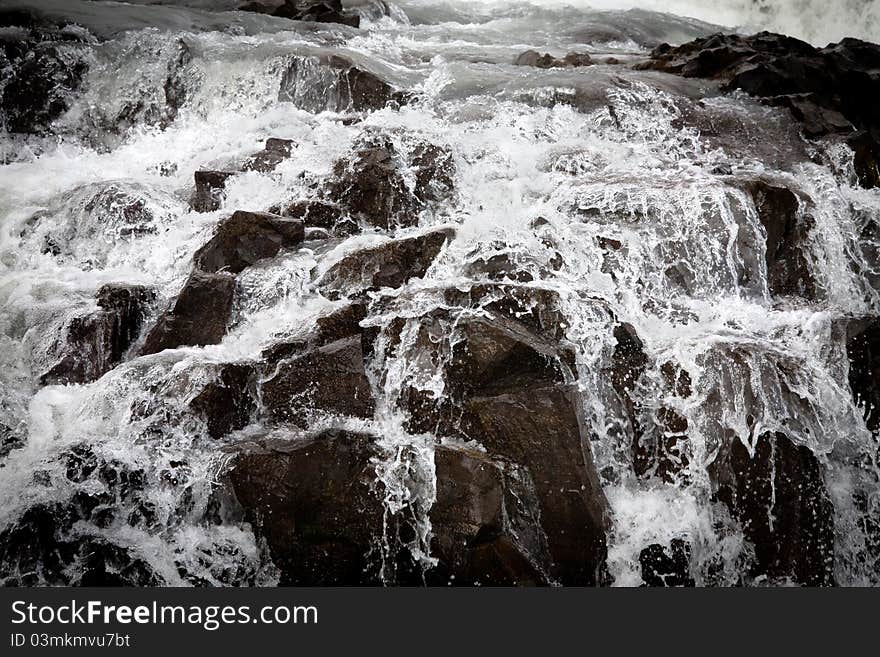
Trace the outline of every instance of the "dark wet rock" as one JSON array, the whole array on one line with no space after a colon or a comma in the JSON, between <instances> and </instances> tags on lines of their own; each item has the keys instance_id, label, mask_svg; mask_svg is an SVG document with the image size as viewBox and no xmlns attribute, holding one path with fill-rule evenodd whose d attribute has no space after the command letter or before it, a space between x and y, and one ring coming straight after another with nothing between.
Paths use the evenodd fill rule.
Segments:
<instances>
[{"instance_id":1,"label":"dark wet rock","mask_svg":"<svg viewBox=\"0 0 880 657\"><path fill-rule=\"evenodd\" d=\"M493 586L534 585L548 584L551 559L540 522L540 510L533 482L526 469L491 458L480 452L449 446L437 446L434 455L436 478L436 499L430 511L432 533L431 554L439 563L425 573L426 583L440 585L455 584L469 586L476 584Z\"/></svg>"},{"instance_id":2,"label":"dark wet rock","mask_svg":"<svg viewBox=\"0 0 880 657\"><path fill-rule=\"evenodd\" d=\"M307 229L322 229L337 237L344 237L359 233L361 229L359 225L348 217L344 209L335 203L319 200L310 200L308 201L297 201L282 207L275 208L280 215L301 220Z\"/></svg>"},{"instance_id":3,"label":"dark wet rock","mask_svg":"<svg viewBox=\"0 0 880 657\"><path fill-rule=\"evenodd\" d=\"M0 69L4 70L5 85L0 93L0 106L3 112L3 122L8 132L41 134L48 131L52 123L69 109L71 101L81 86L88 68L83 45L55 40L61 36L53 33L50 37L41 32L24 39L0 36Z\"/></svg>"},{"instance_id":4,"label":"dark wet rock","mask_svg":"<svg viewBox=\"0 0 880 657\"><path fill-rule=\"evenodd\" d=\"M222 203L226 181L236 173L225 171L196 171L194 175L195 188L189 203L195 212L210 212L218 210Z\"/></svg>"},{"instance_id":5,"label":"dark wet rock","mask_svg":"<svg viewBox=\"0 0 880 657\"><path fill-rule=\"evenodd\" d=\"M521 384L508 392L494 391L494 396L474 396L465 403L467 436L480 441L492 455L499 455L527 468L534 480L541 511L541 523L547 538L552 559L551 576L564 584L596 585L604 580L605 533L608 526L607 505L598 480L587 437L582 429L581 411L576 386L568 385L543 386L539 384L526 387Z\"/></svg>"},{"instance_id":6,"label":"dark wet rock","mask_svg":"<svg viewBox=\"0 0 880 657\"><path fill-rule=\"evenodd\" d=\"M689 481L688 466L691 460L690 445L687 433L689 427L688 420L672 407L663 405L655 411L653 421L653 431L646 434L641 432L633 444L633 467L638 476L645 478L657 477L669 483L685 483ZM692 392L690 374L670 360L661 366L664 383L663 395L670 393L679 398L684 399L689 398Z\"/></svg>"},{"instance_id":7,"label":"dark wet rock","mask_svg":"<svg viewBox=\"0 0 880 657\"><path fill-rule=\"evenodd\" d=\"M199 346L219 343L225 335L233 301L236 282L234 275L227 272L207 273L196 270L189 277L175 301L160 317L149 333L140 352L143 355L183 346Z\"/></svg>"},{"instance_id":8,"label":"dark wet rock","mask_svg":"<svg viewBox=\"0 0 880 657\"><path fill-rule=\"evenodd\" d=\"M880 430L880 321L876 320L852 322L848 332L847 351L849 362L849 382L855 403L862 409L868 429L875 432Z\"/></svg>"},{"instance_id":9,"label":"dark wet rock","mask_svg":"<svg viewBox=\"0 0 880 657\"><path fill-rule=\"evenodd\" d=\"M289 139L270 138L267 139L263 150L250 157L244 166L244 170L249 171L256 171L264 173L268 173L272 171L284 160L290 158L295 146L294 141Z\"/></svg>"},{"instance_id":10,"label":"dark wet rock","mask_svg":"<svg viewBox=\"0 0 880 657\"><path fill-rule=\"evenodd\" d=\"M859 182L863 188L872 189L880 187L880 135L873 136L869 131L860 131L849 138L847 142L854 152L854 166Z\"/></svg>"},{"instance_id":11,"label":"dark wet rock","mask_svg":"<svg viewBox=\"0 0 880 657\"><path fill-rule=\"evenodd\" d=\"M262 357L268 367L273 368L283 359L304 353L308 348L320 347L342 339L354 336L363 336L362 344L365 355L369 350L370 346L367 332L360 326L360 322L367 317L367 309L366 302L362 300L355 300L317 319L314 331L306 337L300 337L290 340L281 339L262 352Z\"/></svg>"},{"instance_id":12,"label":"dark wet rock","mask_svg":"<svg viewBox=\"0 0 880 657\"><path fill-rule=\"evenodd\" d=\"M274 564L280 568L282 585L359 585L380 583L377 543L385 535L386 515L376 464L383 456L375 436L332 430L309 437L302 436L284 440L265 440L238 446L228 478L245 515L268 544ZM399 584L528 585L549 584L547 544L538 523L539 512L533 486L527 472L515 466L459 447L437 446L434 457L437 483L436 499L429 512L432 525L432 553L439 563L424 573L386 563L386 577ZM390 532L400 531L400 523L391 521Z\"/></svg>"},{"instance_id":13,"label":"dark wet rock","mask_svg":"<svg viewBox=\"0 0 880 657\"><path fill-rule=\"evenodd\" d=\"M249 424L257 410L257 370L255 365L250 363L229 363L216 366L212 378L190 402L190 406L202 419L206 424L210 435L217 440L231 432L242 429Z\"/></svg>"},{"instance_id":14,"label":"dark wet rock","mask_svg":"<svg viewBox=\"0 0 880 657\"><path fill-rule=\"evenodd\" d=\"M314 113L327 111L339 113L377 111L388 106L399 107L407 102L408 96L374 74L361 68L349 59L336 55L320 55L322 56L294 57L285 72L280 83L279 101L290 102L302 109Z\"/></svg>"},{"instance_id":15,"label":"dark wet rock","mask_svg":"<svg viewBox=\"0 0 880 657\"><path fill-rule=\"evenodd\" d=\"M549 54L540 55L537 51L529 50L518 56L514 65L523 66L527 66L547 69L552 68L565 68L589 66L594 63L589 54L571 52L561 59L554 57Z\"/></svg>"},{"instance_id":16,"label":"dark wet rock","mask_svg":"<svg viewBox=\"0 0 880 657\"><path fill-rule=\"evenodd\" d=\"M411 226L417 222L414 200L400 170L402 165L396 150L390 141L375 140L364 145L349 159L342 159L334 166L334 179L329 186L329 195L331 199L349 209L353 217L367 224L387 229L397 226Z\"/></svg>"},{"instance_id":17,"label":"dark wet rock","mask_svg":"<svg viewBox=\"0 0 880 657\"><path fill-rule=\"evenodd\" d=\"M455 235L453 229L441 229L415 237L388 241L376 246L357 251L345 257L333 266L323 275L318 283L321 290L332 298L363 291L388 287L395 289L405 285L410 279L423 277L447 241Z\"/></svg>"},{"instance_id":18,"label":"dark wet rock","mask_svg":"<svg viewBox=\"0 0 880 657\"><path fill-rule=\"evenodd\" d=\"M58 360L39 378L42 385L92 382L99 378L122 361L128 350L139 337L145 318L156 297L154 290L138 285L108 284L99 289L97 296L98 310L72 318L64 327L63 334L53 347Z\"/></svg>"},{"instance_id":19,"label":"dark wet rock","mask_svg":"<svg viewBox=\"0 0 880 657\"><path fill-rule=\"evenodd\" d=\"M621 402L620 413L616 419L624 423L624 432L632 437L633 468L638 477L645 478L657 477L669 483L677 483L683 475L689 462L687 438L688 421L672 408L663 406L656 410L653 420L644 425L641 397L637 392L638 384L649 364L649 359L644 350L644 345L635 328L626 323L619 323L614 330L615 346L610 365L610 378L612 386ZM684 398L691 395L689 374L669 361L661 367L667 388L675 395Z\"/></svg>"},{"instance_id":20,"label":"dark wet rock","mask_svg":"<svg viewBox=\"0 0 880 657\"><path fill-rule=\"evenodd\" d=\"M269 14L294 20L331 23L337 23L359 28L360 18L358 14L349 14L344 11L341 0L253 0L240 5L239 10Z\"/></svg>"},{"instance_id":21,"label":"dark wet rock","mask_svg":"<svg viewBox=\"0 0 880 657\"><path fill-rule=\"evenodd\" d=\"M164 583L146 562L124 547L114 545L102 538L77 534L70 529L82 516L75 504L47 503L33 506L0 532L0 586L158 586Z\"/></svg>"},{"instance_id":22,"label":"dark wet rock","mask_svg":"<svg viewBox=\"0 0 880 657\"><path fill-rule=\"evenodd\" d=\"M248 519L268 545L273 561L281 572L280 585L343 585L380 584L378 560L370 558L378 538L382 536L384 507L376 489L376 473L374 460L380 455L372 436L338 431L326 431L316 436L300 440L269 442L238 447L229 477L232 488Z\"/></svg>"},{"instance_id":23,"label":"dark wet rock","mask_svg":"<svg viewBox=\"0 0 880 657\"><path fill-rule=\"evenodd\" d=\"M655 587L695 587L695 582L690 573L690 561L691 549L689 544L681 539L673 539L668 547L655 543L641 551L639 558L642 574L642 578L646 586Z\"/></svg>"},{"instance_id":24,"label":"dark wet rock","mask_svg":"<svg viewBox=\"0 0 880 657\"><path fill-rule=\"evenodd\" d=\"M261 385L261 398L268 416L274 421L307 426L312 415L325 413L361 418L371 418L374 410L374 402L369 381L365 373L364 353L360 336L352 336L307 350L303 353L281 360L273 369L268 371Z\"/></svg>"},{"instance_id":25,"label":"dark wet rock","mask_svg":"<svg viewBox=\"0 0 880 657\"><path fill-rule=\"evenodd\" d=\"M764 434L758 440L753 457L739 440L733 440L710 467L710 475L715 483L718 499L722 501L741 524L745 538L754 546L755 558L752 568L752 577L766 577L771 582L791 581L807 586L825 586L834 584L834 510L824 483L822 465L808 447L796 445L782 434Z\"/></svg>"},{"instance_id":26,"label":"dark wet rock","mask_svg":"<svg viewBox=\"0 0 880 657\"><path fill-rule=\"evenodd\" d=\"M665 44L652 51L651 60L640 66L691 77L709 78L722 81L727 89L738 89L789 109L795 118L803 123L806 134L810 137L851 132L855 129L871 132L875 144L880 133L880 109L872 99L880 96L880 46L855 39L848 38L820 50L794 38L764 32L751 36L717 34L674 47Z\"/></svg>"},{"instance_id":27,"label":"dark wet rock","mask_svg":"<svg viewBox=\"0 0 880 657\"><path fill-rule=\"evenodd\" d=\"M441 309L421 318L415 348L435 366L443 364L445 388L442 398L434 398L420 390L405 389L399 402L410 414L409 431L461 436L478 441L492 458L502 458L526 469L534 481L543 529L547 537L552 564L548 572L552 579L565 583L594 584L604 581L606 503L594 467L575 379L574 351L549 334L537 333L529 324L496 311L468 318Z\"/></svg>"},{"instance_id":28,"label":"dark wet rock","mask_svg":"<svg viewBox=\"0 0 880 657\"><path fill-rule=\"evenodd\" d=\"M816 284L804 253L805 244L812 226L812 220L802 209L797 195L787 188L760 180L753 180L743 185L752 197L760 220L767 234L765 257L767 266L769 292L775 296L798 296L808 299L815 299L817 294Z\"/></svg>"},{"instance_id":29,"label":"dark wet rock","mask_svg":"<svg viewBox=\"0 0 880 657\"><path fill-rule=\"evenodd\" d=\"M263 259L274 257L280 250L290 248L302 242L304 238L304 227L302 222L272 214L259 212L237 211L219 225L213 237L195 253L193 258L195 266L203 272L212 273L223 270L236 274Z\"/></svg>"},{"instance_id":30,"label":"dark wet rock","mask_svg":"<svg viewBox=\"0 0 880 657\"><path fill-rule=\"evenodd\" d=\"M167 75L163 87L165 98L165 107L163 119L163 124L167 125L174 121L190 94L186 81L186 67L192 63L193 57L191 49L183 39L178 39L176 46L176 50L167 67Z\"/></svg>"},{"instance_id":31,"label":"dark wet rock","mask_svg":"<svg viewBox=\"0 0 880 657\"><path fill-rule=\"evenodd\" d=\"M631 324L621 323L614 328L613 334L616 342L612 359L611 381L615 390L623 401L625 410L630 422L633 435L640 436L640 429L638 419L637 400L634 393L638 382L648 364L648 358L645 353L643 343L635 329Z\"/></svg>"},{"instance_id":32,"label":"dark wet rock","mask_svg":"<svg viewBox=\"0 0 880 657\"><path fill-rule=\"evenodd\" d=\"M334 177L325 194L333 201L346 208L352 217L369 225L385 229L415 225L418 221L418 214L429 202L440 200L452 190L455 169L451 154L447 149L422 141L413 147L411 162L407 164L390 139L381 136L368 139L360 144L352 155L337 162L334 167ZM415 170L415 184L413 190L408 186L403 171L408 164Z\"/></svg>"}]
</instances>

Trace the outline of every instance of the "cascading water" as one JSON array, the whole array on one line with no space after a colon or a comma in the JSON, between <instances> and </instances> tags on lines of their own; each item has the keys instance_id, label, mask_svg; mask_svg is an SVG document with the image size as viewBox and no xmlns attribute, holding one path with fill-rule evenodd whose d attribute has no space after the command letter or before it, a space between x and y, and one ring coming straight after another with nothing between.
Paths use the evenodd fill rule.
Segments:
<instances>
[{"instance_id":1,"label":"cascading water","mask_svg":"<svg viewBox=\"0 0 880 657\"><path fill-rule=\"evenodd\" d=\"M267 585L286 581L269 532L295 531L278 520L253 521L240 488L228 484L241 445L290 443L302 439L297 395L273 411L287 357L266 356L269 349L313 339L322 322L356 298L363 306L365 380L354 391L372 398L364 413L322 412L307 418L309 436L328 430L373 435L369 493L381 502L381 529L362 558L389 585L436 567L437 505L443 492L435 454L442 445L491 456L492 445L418 419L414 397L442 405L459 394L452 379L462 345L475 352L472 323L493 320L510 293L528 299L511 321L546 311L558 336L533 348L557 363L547 379L574 388L591 471L607 502L604 564L595 581L626 586L648 583L645 554L684 559L685 578L701 586L796 582L797 573L751 576L761 548L722 493L750 463L769 463L768 532L788 522L772 501L786 493L775 468L794 468L803 496L822 488L832 511L833 562L823 583L880 584L880 469L878 443L849 387L848 325L878 315L877 234L880 194L858 186L852 150L835 140L806 142L788 113L739 92L725 95L711 82L633 68L659 41L682 42L719 29L696 20L595 2L597 9L513 3L376 2L360 6L361 29L188 7L30 1L64 26L57 55L71 70L82 62L81 82L64 91L64 108L37 130L15 130L7 109L0 172L0 577L5 584ZM143 350L144 340L189 279L197 253L234 210L266 211L313 199L354 167L352 153L385 140L406 192L417 196L416 220L348 231L307 226L303 242L236 271L228 320L215 344ZM538 581L564 581L542 555L556 539L530 500L543 495L539 463L506 464L503 475L521 509L504 517ZM369 266L345 268L350 258L439 232L448 237L420 273L390 285L363 284ZM123 284L142 300L132 341L84 374L63 359L110 349L87 328L112 306L99 292ZM783 191L799 245L781 270L765 257L769 238L761 203ZM344 72L332 56L383 80L403 95L383 107L355 108L363 80ZM189 203L195 170L231 171L216 209L196 213ZM545 69L512 64L527 49L590 53L593 66ZM243 165L271 137L294 144L271 172ZM254 399L233 408L210 401L240 380ZM748 7L734 19L697 12L697 18L752 25L763 13ZM879 37L874 3L854 5L865 17L863 37ZM449 156L442 168L425 165L425 143ZM638 354L620 365L625 326ZM790 2L770 14L765 26L781 29ZM815 41L826 36L811 24L791 30ZM374 268L392 280L394 263ZM9 40L22 27L0 27ZM560 342L574 355L557 357Z\"/></svg>"}]
</instances>

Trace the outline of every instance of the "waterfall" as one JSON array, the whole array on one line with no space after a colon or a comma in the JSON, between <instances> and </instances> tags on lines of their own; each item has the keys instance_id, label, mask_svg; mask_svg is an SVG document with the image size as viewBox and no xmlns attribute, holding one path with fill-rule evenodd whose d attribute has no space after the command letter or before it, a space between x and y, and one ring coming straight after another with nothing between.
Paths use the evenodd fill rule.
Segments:
<instances>
[{"instance_id":1,"label":"waterfall","mask_svg":"<svg viewBox=\"0 0 880 657\"><path fill-rule=\"evenodd\" d=\"M232 9L234 4L30 0L10 4L43 12L35 25L0 17L0 99L0 583L31 585L511 584L877 585L880 579L880 445L872 403L853 390L878 357L863 345L880 313L877 190L859 184L858 159L842 137L807 139L788 110L699 77L683 77L639 66L660 42L682 43L729 27L769 28L820 43L847 35L880 40L877 4L850 2L839 23L828 23L817 2L646 2L493 3L421 0L344 4L361 26L304 22ZM572 51L589 54L590 66L519 66L516 57L531 49L560 58Z\"/></svg>"}]
</instances>

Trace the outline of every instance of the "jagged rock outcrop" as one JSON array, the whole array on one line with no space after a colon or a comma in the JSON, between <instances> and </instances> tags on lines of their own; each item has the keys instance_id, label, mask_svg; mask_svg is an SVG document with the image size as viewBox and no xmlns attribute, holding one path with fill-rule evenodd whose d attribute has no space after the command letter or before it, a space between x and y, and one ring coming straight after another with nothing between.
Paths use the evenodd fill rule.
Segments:
<instances>
[{"instance_id":1,"label":"jagged rock outcrop","mask_svg":"<svg viewBox=\"0 0 880 657\"><path fill-rule=\"evenodd\" d=\"M793 38L765 32L750 36L717 34L674 47L664 43L652 52L650 61L642 64L640 68L651 68L685 76L720 80L727 89L739 89L779 106L786 107L803 126L806 136L813 138L834 134L859 132L857 139L859 160L858 170L862 184L867 187L876 186L876 154L880 148L880 109L872 99L880 95L880 45L849 38L820 49Z\"/></svg>"},{"instance_id":2,"label":"jagged rock outcrop","mask_svg":"<svg viewBox=\"0 0 880 657\"><path fill-rule=\"evenodd\" d=\"M0 70L4 71L5 82L0 93L0 106L3 124L9 132L42 134L69 108L71 101L81 86L89 67L86 55L89 46L82 41L86 33L67 30L63 27L44 20L25 9L17 10L1 10L0 25L12 28L0 35Z\"/></svg>"},{"instance_id":3,"label":"jagged rock outcrop","mask_svg":"<svg viewBox=\"0 0 880 657\"><path fill-rule=\"evenodd\" d=\"M98 310L73 317L63 328L63 332L53 347L57 361L39 377L42 385L92 382L97 379L120 363L128 350L140 336L143 323L150 308L155 301L156 295L152 289L135 285L109 284L101 287L96 296Z\"/></svg>"},{"instance_id":4,"label":"jagged rock outcrop","mask_svg":"<svg viewBox=\"0 0 880 657\"><path fill-rule=\"evenodd\" d=\"M340 431L328 431L316 436L296 440L237 446L233 466L229 473L231 486L249 521L267 542L273 561L281 572L280 585L335 585L380 584L378 560L371 555L377 539L382 535L383 505L374 488L376 484L375 460L380 454L372 436Z\"/></svg>"},{"instance_id":5,"label":"jagged rock outcrop","mask_svg":"<svg viewBox=\"0 0 880 657\"><path fill-rule=\"evenodd\" d=\"M541 525L540 510L534 483L525 468L492 458L480 452L451 446L439 446L435 449L436 499L430 511L432 534L432 556L438 560L438 564L425 573L427 584L471 586L475 584L494 586L543 585L550 583L551 559L545 534Z\"/></svg>"},{"instance_id":6,"label":"jagged rock outcrop","mask_svg":"<svg viewBox=\"0 0 880 657\"><path fill-rule=\"evenodd\" d=\"M328 198L346 209L353 219L383 229L412 226L418 222L418 213L431 202L441 200L452 191L455 168L450 151L440 146L419 140L412 147L409 161L405 161L403 156L390 138L380 135L365 138L359 142L351 156L339 160L334 167L334 176L324 193ZM405 178L405 169L408 165L415 171L415 184L411 189Z\"/></svg>"},{"instance_id":7,"label":"jagged rock outcrop","mask_svg":"<svg viewBox=\"0 0 880 657\"><path fill-rule=\"evenodd\" d=\"M415 348L423 352L422 360L442 367L445 385L442 399L415 388L404 390L400 403L410 412L409 431L462 436L480 443L491 457L500 457L525 468L533 479L551 560L549 577L563 583L598 584L604 579L606 504L592 458L575 379L574 353L556 335L539 333L533 324L506 315L495 305L497 311L459 317L441 309L421 318Z\"/></svg>"},{"instance_id":8,"label":"jagged rock outcrop","mask_svg":"<svg viewBox=\"0 0 880 657\"><path fill-rule=\"evenodd\" d=\"M797 195L789 189L761 180L753 180L745 184L745 189L752 195L758 215L767 235L765 254L769 292L774 296L798 296L808 299L815 299L817 294L816 283L811 273L804 251L808 234L812 227L812 220L803 210Z\"/></svg>"},{"instance_id":9,"label":"jagged rock outcrop","mask_svg":"<svg viewBox=\"0 0 880 657\"><path fill-rule=\"evenodd\" d=\"M715 483L717 496L728 508L741 525L745 538L755 547L751 576L775 582L791 581L806 586L826 586L834 584L834 520L833 507L824 483L822 466L816 455L806 446L797 445L782 434L765 434L758 439L753 456L739 440L729 442L710 467L710 475Z\"/></svg>"},{"instance_id":10,"label":"jagged rock outcrop","mask_svg":"<svg viewBox=\"0 0 880 657\"><path fill-rule=\"evenodd\" d=\"M293 247L304 240L304 227L302 222L272 214L259 212L236 211L228 218L221 222L211 239L194 254L193 260L196 267L203 272L212 273L220 271L227 271L236 274L263 259L274 257L280 250Z\"/></svg>"},{"instance_id":11,"label":"jagged rock outcrop","mask_svg":"<svg viewBox=\"0 0 880 657\"><path fill-rule=\"evenodd\" d=\"M338 55L294 56L282 76L278 97L280 101L292 103L301 109L314 113L327 111L340 113L377 111L387 106L398 107L406 103L408 95L374 74L357 65L349 59Z\"/></svg>"},{"instance_id":12,"label":"jagged rock outcrop","mask_svg":"<svg viewBox=\"0 0 880 657\"><path fill-rule=\"evenodd\" d=\"M307 350L303 353L281 360L261 383L261 397L268 416L273 421L290 423L305 427L314 415L323 413L368 419L373 416L374 402L369 380L366 375L363 348L360 336L351 336Z\"/></svg>"},{"instance_id":13,"label":"jagged rock outcrop","mask_svg":"<svg viewBox=\"0 0 880 657\"><path fill-rule=\"evenodd\" d=\"M399 226L411 226L417 222L413 198L400 171L401 165L396 149L389 140L373 140L367 142L355 152L351 158L338 161L334 168L334 177L329 187L329 197L347 208L354 218L367 224L387 229Z\"/></svg>"},{"instance_id":14,"label":"jagged rock outcrop","mask_svg":"<svg viewBox=\"0 0 880 657\"><path fill-rule=\"evenodd\" d=\"M226 272L206 273L195 269L187 280L172 305L162 314L148 334L140 351L141 355L156 353L165 349L171 349L183 346L199 346L219 343L226 333L233 302L236 280L233 274Z\"/></svg>"},{"instance_id":15,"label":"jagged rock outcrop","mask_svg":"<svg viewBox=\"0 0 880 657\"><path fill-rule=\"evenodd\" d=\"M212 367L213 376L188 404L205 423L211 436L216 439L222 438L233 431L239 430L247 426L255 415L258 407L257 382L257 366L253 363L227 363Z\"/></svg>"},{"instance_id":16,"label":"jagged rock outcrop","mask_svg":"<svg viewBox=\"0 0 880 657\"><path fill-rule=\"evenodd\" d=\"M268 544L274 563L281 569L281 585L357 585L381 583L379 541L396 541L395 531L406 531L397 524L385 526L382 483L377 480L377 464L385 457L374 436L329 429L316 435L264 440L236 446L228 479L245 515ZM526 470L456 446L437 446L434 457L437 485L436 499L429 512L432 529L432 550L436 565L422 572L405 569L394 570L397 584L529 585L550 583L546 572L549 562L546 540L538 522L538 509L533 485Z\"/></svg>"},{"instance_id":17,"label":"jagged rock outcrop","mask_svg":"<svg viewBox=\"0 0 880 657\"><path fill-rule=\"evenodd\" d=\"M387 241L378 246L360 250L345 257L329 269L318 281L319 288L328 296L332 298L385 287L398 288L404 285L411 279L423 277L446 243L454 237L455 232L451 229L441 229L415 237Z\"/></svg>"}]
</instances>

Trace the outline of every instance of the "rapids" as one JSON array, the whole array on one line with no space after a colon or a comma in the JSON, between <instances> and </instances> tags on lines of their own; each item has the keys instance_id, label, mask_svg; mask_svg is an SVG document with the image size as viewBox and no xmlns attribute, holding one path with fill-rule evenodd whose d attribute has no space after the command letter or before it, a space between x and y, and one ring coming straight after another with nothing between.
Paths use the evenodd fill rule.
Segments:
<instances>
[{"instance_id":1,"label":"rapids","mask_svg":"<svg viewBox=\"0 0 880 657\"><path fill-rule=\"evenodd\" d=\"M318 318L344 303L323 294L315 282L349 253L444 226L457 230L422 277L371 293L365 326L381 328L445 306L443 291L487 281L474 263L502 255L523 275L511 284L552 290L560 299L565 337L576 349L576 379L597 471L608 503L607 581L620 587L643 584L640 556L648 546L688 542L690 575L698 585L761 585L747 574L753 551L739 524L717 499L710 471L723 439L737 440L753 455L761 434L779 432L817 457L834 511L834 582L847 585L880 585L880 469L878 445L848 387L846 322L880 314L877 249L880 193L857 186L851 150L836 141L805 142L788 114L740 93L722 94L714 83L631 68L660 42L679 43L720 30L718 26L777 29L818 43L852 34L880 40L877 3L853 3L845 25L823 19L817 2L745 3L643 2L543 3L414 0L360 4L361 28L296 22L245 12L216 13L197 1L173 4L35 0L2 5L35 6L72 24L64 55L88 62L81 87L44 135L0 132L0 426L4 433L0 465L0 575L6 584L89 583L95 554L125 584L272 585L279 571L251 525L225 509L224 472L236 443L279 430L254 413L247 426L216 441L189 404L218 364L260 360L267 346L310 333ZM144 324L150 326L188 278L193 255L233 209L260 210L310 196L365 132L387 134L401 153L411 153L415 137L450 150L456 171L450 199L421 208L417 225L305 243L245 270L237 279L229 330L219 344L183 347L137 357L135 349L93 383L42 385L70 319L96 310L95 294L105 284L124 282L156 290ZM399 398L406 387L446 395L442 372L419 357L417 331L410 328L393 350L380 339L366 369L376 407L370 419L324 417L325 426L376 433L384 454L377 467L387 522L406 515L417 529L404 541L417 566L432 567L430 510L435 501L434 434L410 431ZM687 421L688 459L672 478L637 475L630 431L597 375L616 342L597 303L638 333L648 362L633 391L647 437L670 433L657 418L668 408ZM776 295L763 254L765 231L743 182L756 178L790 190L811 220L803 251L814 292ZM279 101L279 86L293 59L336 54L412 95L412 101L347 120L321 66L305 70L295 96ZM199 214L188 205L195 170L235 170L270 137L293 140L297 147L270 174L248 170L230 177L220 209ZM528 48L561 56L570 51L589 53L597 64L581 69L540 69L512 64ZM27 569L8 546L31 534L52 538ZM665 383L664 366L672 361L687 373L693 394L676 396ZM183 100L172 116L164 115L163 85L174 68ZM387 531L375 547L383 561L402 539ZM119 214L113 194L136 198L140 212ZM395 584L393 568L382 569L386 583ZM76 545L97 545L86 558Z\"/></svg>"}]
</instances>

